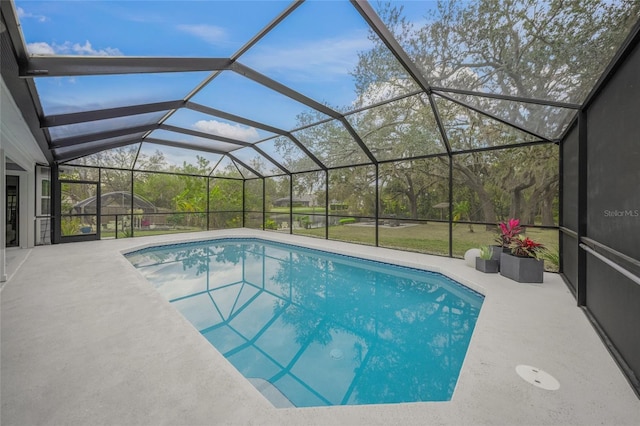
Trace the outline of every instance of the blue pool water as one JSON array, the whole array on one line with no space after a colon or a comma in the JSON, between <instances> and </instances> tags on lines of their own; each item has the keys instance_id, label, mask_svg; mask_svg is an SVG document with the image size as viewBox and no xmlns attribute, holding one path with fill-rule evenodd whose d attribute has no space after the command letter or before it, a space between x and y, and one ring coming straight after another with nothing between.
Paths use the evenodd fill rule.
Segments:
<instances>
[{"instance_id":1,"label":"blue pool water","mask_svg":"<svg viewBox=\"0 0 640 426\"><path fill-rule=\"evenodd\" d=\"M408 268L258 239L218 239L204 242L177 244L142 249L126 255L154 287L165 297L247 378L277 406L288 400L296 407L450 400L452 395L483 300L483 296L440 274Z\"/></svg>"}]
</instances>

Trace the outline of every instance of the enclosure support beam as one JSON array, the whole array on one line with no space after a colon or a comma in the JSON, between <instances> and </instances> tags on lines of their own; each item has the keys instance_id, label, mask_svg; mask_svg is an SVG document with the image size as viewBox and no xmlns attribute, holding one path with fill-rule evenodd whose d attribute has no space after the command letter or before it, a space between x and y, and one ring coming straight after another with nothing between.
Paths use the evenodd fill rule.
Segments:
<instances>
[{"instance_id":1,"label":"enclosure support beam","mask_svg":"<svg viewBox=\"0 0 640 426\"><path fill-rule=\"evenodd\" d=\"M245 219L246 213L246 179L243 179L242 182L242 228L246 227Z\"/></svg>"},{"instance_id":2,"label":"enclosure support beam","mask_svg":"<svg viewBox=\"0 0 640 426\"><path fill-rule=\"evenodd\" d=\"M266 214L266 181L263 177L262 180L262 230L265 230Z\"/></svg>"},{"instance_id":3,"label":"enclosure support beam","mask_svg":"<svg viewBox=\"0 0 640 426\"><path fill-rule=\"evenodd\" d=\"M61 184L59 180L59 167L58 163L53 163L51 167L51 197L50 197L52 205L51 207L53 215L52 220L51 238L52 244L56 244L60 243L61 225L61 191Z\"/></svg>"},{"instance_id":4,"label":"enclosure support beam","mask_svg":"<svg viewBox=\"0 0 640 426\"><path fill-rule=\"evenodd\" d=\"M252 148L266 159L272 163L277 167L284 173L289 175L290 177L291 173L291 172L274 159L262 149L252 144Z\"/></svg>"},{"instance_id":5,"label":"enclosure support beam","mask_svg":"<svg viewBox=\"0 0 640 426\"><path fill-rule=\"evenodd\" d=\"M492 93L478 92L476 91L450 88L431 86L433 91L453 93L479 97L495 99L509 101L532 104L562 108L573 109L579 109L580 105L578 104L531 98Z\"/></svg>"},{"instance_id":6,"label":"enclosure support beam","mask_svg":"<svg viewBox=\"0 0 640 426\"><path fill-rule=\"evenodd\" d=\"M226 155L235 162L236 162L260 178L261 178L265 177L260 173L245 163L241 161L231 154L227 153Z\"/></svg>"},{"instance_id":7,"label":"enclosure support beam","mask_svg":"<svg viewBox=\"0 0 640 426\"><path fill-rule=\"evenodd\" d=\"M231 66L232 62L230 58L188 58L166 57L125 57L103 56L29 56L26 65L20 67L19 73L20 77L50 77L125 74L183 72L226 70Z\"/></svg>"},{"instance_id":8,"label":"enclosure support beam","mask_svg":"<svg viewBox=\"0 0 640 426\"><path fill-rule=\"evenodd\" d=\"M290 194L289 201L289 234L292 234L293 224L293 175L289 175L289 196Z\"/></svg>"},{"instance_id":9,"label":"enclosure support beam","mask_svg":"<svg viewBox=\"0 0 640 426\"><path fill-rule=\"evenodd\" d=\"M451 155L449 158L449 219L448 223L449 227L449 257L453 257L453 163L454 159Z\"/></svg>"},{"instance_id":10,"label":"enclosure support beam","mask_svg":"<svg viewBox=\"0 0 640 426\"><path fill-rule=\"evenodd\" d=\"M563 178L564 170L564 152L565 150L563 146L559 144L559 149L558 168L559 172L558 181L558 222L559 226L558 233L558 271L565 281L568 281L564 272L564 240L566 235L564 231L565 227L564 218L564 176Z\"/></svg>"},{"instance_id":11,"label":"enclosure support beam","mask_svg":"<svg viewBox=\"0 0 640 426\"><path fill-rule=\"evenodd\" d=\"M147 143L164 146L174 147L179 148L192 150L196 151L207 152L215 154L226 155L227 152L211 148L207 148L192 144L188 143L167 140L163 139L153 138L149 138L145 139L146 144Z\"/></svg>"},{"instance_id":12,"label":"enclosure support beam","mask_svg":"<svg viewBox=\"0 0 640 426\"><path fill-rule=\"evenodd\" d=\"M183 106L184 102L180 100L178 101L173 101L153 103L97 110L47 116L41 119L41 127L44 128L81 123L92 121L109 119L134 115L163 111L173 109L177 109Z\"/></svg>"},{"instance_id":13,"label":"enclosure support beam","mask_svg":"<svg viewBox=\"0 0 640 426\"><path fill-rule=\"evenodd\" d=\"M207 186L206 207L206 229L210 231L210 185L211 177L207 177Z\"/></svg>"},{"instance_id":14,"label":"enclosure support beam","mask_svg":"<svg viewBox=\"0 0 640 426\"><path fill-rule=\"evenodd\" d=\"M372 7L367 1L355 0L350 0L353 6L377 35L395 57L400 64L419 86L429 97L430 103L435 112L435 105L431 95L432 90L429 83L420 70L398 42L395 37L383 22ZM446 145L448 146L445 130L436 113L436 119L438 126ZM451 149L447 148L449 153Z\"/></svg>"},{"instance_id":15,"label":"enclosure support beam","mask_svg":"<svg viewBox=\"0 0 640 426\"><path fill-rule=\"evenodd\" d=\"M99 169L98 180L96 187L96 224L97 228L96 234L96 238L100 240L101 216L102 202L101 198L102 194L102 171L103 170ZM132 197L131 206L133 207L133 195ZM133 189L133 180L130 187ZM130 222L130 226L133 227L133 222ZM130 236L133 237L133 231ZM132 210L132 216L133 214L133 209Z\"/></svg>"},{"instance_id":16,"label":"enclosure support beam","mask_svg":"<svg viewBox=\"0 0 640 426\"><path fill-rule=\"evenodd\" d=\"M86 134L64 138L53 141L50 145L50 149L62 148L108 139L120 137L122 136L133 135L150 131L157 129L159 125L155 124L130 127L126 128L119 128L112 130L101 132Z\"/></svg>"},{"instance_id":17,"label":"enclosure support beam","mask_svg":"<svg viewBox=\"0 0 640 426\"><path fill-rule=\"evenodd\" d=\"M158 127L159 129L183 134L212 140L219 141L231 144L244 147L251 146L251 144L247 142L221 136L216 136L209 133L174 126L165 124L160 124Z\"/></svg>"},{"instance_id":18,"label":"enclosure support beam","mask_svg":"<svg viewBox=\"0 0 640 426\"><path fill-rule=\"evenodd\" d=\"M130 188L131 200L130 208L131 212L130 223L130 229L131 237L134 237L134 206L134 184L133 173L132 171L132 176Z\"/></svg>"},{"instance_id":19,"label":"enclosure support beam","mask_svg":"<svg viewBox=\"0 0 640 426\"><path fill-rule=\"evenodd\" d=\"M190 101L186 103L186 108L201 112L205 114L221 118L263 130L289 138L292 142L316 163L321 169L326 169L326 166L319 161L303 144L287 131L252 120L199 104Z\"/></svg>"},{"instance_id":20,"label":"enclosure support beam","mask_svg":"<svg viewBox=\"0 0 640 426\"><path fill-rule=\"evenodd\" d=\"M375 246L378 247L379 245L379 213L380 215L379 206L380 202L379 191L379 166L376 162L375 167Z\"/></svg>"},{"instance_id":21,"label":"enclosure support beam","mask_svg":"<svg viewBox=\"0 0 640 426\"><path fill-rule=\"evenodd\" d=\"M108 143L96 146L93 145L89 148L81 146L69 152L63 153L59 153L54 149L53 151L55 162L64 162L72 160L98 152L106 150L138 143L140 142L140 138L134 137L135 138L130 138L116 142Z\"/></svg>"},{"instance_id":22,"label":"enclosure support beam","mask_svg":"<svg viewBox=\"0 0 640 426\"><path fill-rule=\"evenodd\" d=\"M433 112L436 123L440 133L448 155L451 157L452 151L448 136L440 115L439 110L435 101L432 94L428 94L428 100Z\"/></svg>"},{"instance_id":23,"label":"enclosure support beam","mask_svg":"<svg viewBox=\"0 0 640 426\"><path fill-rule=\"evenodd\" d=\"M490 118L501 123L519 130L530 135L542 140L551 141L551 139L545 137L524 128L523 127L505 120L487 112L481 110L464 102L451 97L443 93L439 93L433 92L437 95L452 102L462 106L471 110L477 113Z\"/></svg>"},{"instance_id":24,"label":"enclosure support beam","mask_svg":"<svg viewBox=\"0 0 640 426\"><path fill-rule=\"evenodd\" d=\"M377 161L373 155L343 115L332 109L266 76L238 62L232 65L232 70L239 74L281 94L303 104L328 116L340 121L345 128L367 156L374 165Z\"/></svg>"},{"instance_id":25,"label":"enclosure support beam","mask_svg":"<svg viewBox=\"0 0 640 426\"><path fill-rule=\"evenodd\" d=\"M578 264L576 293L578 306L586 306L587 302L587 281L586 277L587 269L587 252L579 247L583 237L587 237L587 196L588 192L587 187L587 174L588 170L587 157L587 114L585 110L581 110L578 115L578 210L578 226L577 233L578 243L577 264Z\"/></svg>"},{"instance_id":26,"label":"enclosure support beam","mask_svg":"<svg viewBox=\"0 0 640 426\"><path fill-rule=\"evenodd\" d=\"M329 204L329 171L325 169L325 239L329 239Z\"/></svg>"},{"instance_id":27,"label":"enclosure support beam","mask_svg":"<svg viewBox=\"0 0 640 426\"><path fill-rule=\"evenodd\" d=\"M415 64L397 41L395 37L381 20L368 1L354 0L350 0L354 7L366 21L371 29L375 32L390 51L396 58L404 69L425 92L430 93L430 88L429 84L421 72Z\"/></svg>"}]
</instances>

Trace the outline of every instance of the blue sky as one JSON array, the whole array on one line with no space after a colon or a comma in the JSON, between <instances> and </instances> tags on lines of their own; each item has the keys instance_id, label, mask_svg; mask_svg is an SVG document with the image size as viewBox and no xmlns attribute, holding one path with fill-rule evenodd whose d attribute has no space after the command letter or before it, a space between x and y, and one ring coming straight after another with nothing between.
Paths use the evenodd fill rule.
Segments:
<instances>
[{"instance_id":1,"label":"blue sky","mask_svg":"<svg viewBox=\"0 0 640 426\"><path fill-rule=\"evenodd\" d=\"M34 1L16 0L18 13L30 52L40 54L211 57L229 57L278 14L288 6L288 1L59 1ZM347 1L309 1L300 6L294 13L241 58L241 62L319 101L342 107L351 103L355 98L352 78L349 74L357 64L357 52L366 51L371 47L365 22ZM415 7L426 2L407 2L406 7ZM148 81L153 92L161 89L152 81ZM84 78L67 79L71 84ZM107 87L99 78L93 78L97 83ZM82 87L82 93L87 93L88 83ZM116 85L125 85L124 77ZM130 87L140 87L139 82ZM73 105L79 105L76 98ZM54 82L58 86L64 83Z\"/></svg>"},{"instance_id":2,"label":"blue sky","mask_svg":"<svg viewBox=\"0 0 640 426\"><path fill-rule=\"evenodd\" d=\"M186 57L230 57L290 5L289 1L206 1L153 0L107 1L52 0L44 1L14 0L27 46L32 54ZM240 62L308 97L344 112L358 106L384 100L416 89L401 72L393 81L375 81L362 93L357 93L352 74L358 62L358 54L370 50L374 45L370 28L348 0L308 0L298 7L280 24L239 58ZM46 115L182 99L209 76L211 72L194 72L119 76L83 76L68 78L36 78L35 83ZM285 130L298 128L298 116L312 109L256 83L233 71L225 71L191 99L198 103ZM166 123L254 143L266 136L262 132L244 125L181 110ZM435 1L392 0L392 5L404 7L404 17L416 27L422 26L436 5ZM81 133L85 128L102 129L112 127L115 123L106 121L56 129L54 139ZM468 77L482 77L488 70L469 66L458 71ZM558 115L558 130L568 123L571 111L562 117ZM130 126L145 124L144 117L127 118ZM518 94L508 88L488 86L485 90ZM375 10L380 7L378 0L369 2ZM499 111L507 101L495 102ZM188 141L189 137L181 134L178 139Z\"/></svg>"},{"instance_id":3,"label":"blue sky","mask_svg":"<svg viewBox=\"0 0 640 426\"><path fill-rule=\"evenodd\" d=\"M291 3L287 1L73 1L41 1L15 0L16 6L27 46L31 54L205 57L230 57ZM357 64L357 54L372 47L367 24L347 0L305 2L255 46L240 58L240 62L317 101L343 110L349 109L357 97L351 73ZM104 76L35 79L46 115L171 100L181 99L208 76L209 72L142 75ZM296 116L309 108L229 71L223 73L192 99L199 103L287 130L296 127ZM192 123L188 113L173 118L174 124L199 130L224 131L224 136L255 141L255 129L213 118L208 121L194 115ZM433 6L433 2L409 2L402 3L418 21L423 9Z\"/></svg>"},{"instance_id":4,"label":"blue sky","mask_svg":"<svg viewBox=\"0 0 640 426\"><path fill-rule=\"evenodd\" d=\"M75 46L85 47L88 42L94 54L115 53L130 56L197 56L228 57L289 3L281 1L228 2L216 1L83 1L66 0L31 1L16 1L27 43L43 42L58 52L84 53Z\"/></svg>"}]
</instances>

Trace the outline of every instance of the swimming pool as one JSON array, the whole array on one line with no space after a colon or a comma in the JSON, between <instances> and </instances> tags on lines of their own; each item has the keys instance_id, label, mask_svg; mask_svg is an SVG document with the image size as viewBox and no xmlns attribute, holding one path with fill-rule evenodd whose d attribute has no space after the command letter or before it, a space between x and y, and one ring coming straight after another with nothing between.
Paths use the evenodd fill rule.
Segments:
<instances>
[{"instance_id":1,"label":"swimming pool","mask_svg":"<svg viewBox=\"0 0 640 426\"><path fill-rule=\"evenodd\" d=\"M483 296L441 274L253 238L224 238L215 240L150 247L129 253L125 256L170 303L264 395L277 407L373 404L426 401L446 401L451 399L483 300Z\"/></svg>"}]
</instances>

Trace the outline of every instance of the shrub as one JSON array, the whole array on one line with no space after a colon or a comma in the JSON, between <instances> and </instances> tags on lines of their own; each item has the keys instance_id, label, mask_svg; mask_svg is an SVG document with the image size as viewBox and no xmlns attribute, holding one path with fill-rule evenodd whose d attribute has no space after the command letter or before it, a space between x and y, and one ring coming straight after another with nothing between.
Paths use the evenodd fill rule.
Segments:
<instances>
[{"instance_id":1,"label":"shrub","mask_svg":"<svg viewBox=\"0 0 640 426\"><path fill-rule=\"evenodd\" d=\"M554 250L547 250L547 251L543 253L543 259L547 262L548 262L547 266L550 271L558 271L560 262L559 259L559 255L558 251Z\"/></svg>"},{"instance_id":2,"label":"shrub","mask_svg":"<svg viewBox=\"0 0 640 426\"><path fill-rule=\"evenodd\" d=\"M182 225L183 224L185 219L184 214L178 213L174 213L176 214L169 215L166 220L167 224L174 226Z\"/></svg>"},{"instance_id":3,"label":"shrub","mask_svg":"<svg viewBox=\"0 0 640 426\"><path fill-rule=\"evenodd\" d=\"M300 226L306 229L309 229L311 221L310 222L309 216L302 216L298 218L298 223L299 221Z\"/></svg>"},{"instance_id":4,"label":"shrub","mask_svg":"<svg viewBox=\"0 0 640 426\"><path fill-rule=\"evenodd\" d=\"M77 235L80 232L81 222L80 218L74 217L76 218L63 218L61 222L61 231L63 236Z\"/></svg>"},{"instance_id":5,"label":"shrub","mask_svg":"<svg viewBox=\"0 0 640 426\"><path fill-rule=\"evenodd\" d=\"M124 238L129 238L133 237L133 229L130 227L126 227L126 226L120 231L120 235Z\"/></svg>"}]
</instances>

